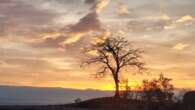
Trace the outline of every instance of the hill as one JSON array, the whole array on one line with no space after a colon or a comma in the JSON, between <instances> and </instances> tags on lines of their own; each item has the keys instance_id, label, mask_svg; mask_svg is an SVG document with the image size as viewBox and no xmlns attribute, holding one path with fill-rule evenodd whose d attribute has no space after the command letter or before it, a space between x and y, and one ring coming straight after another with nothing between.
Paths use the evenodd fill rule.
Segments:
<instances>
[{"instance_id":1,"label":"hill","mask_svg":"<svg viewBox=\"0 0 195 110\"><path fill-rule=\"evenodd\" d=\"M125 110L129 109L136 110L142 108L143 108L144 104L143 101L134 100L122 98L106 97L101 97L103 98L99 98L87 100L79 103L77 103L66 105L69 107L83 108L98 109L103 109L107 108L105 109L116 110Z\"/></svg>"}]
</instances>

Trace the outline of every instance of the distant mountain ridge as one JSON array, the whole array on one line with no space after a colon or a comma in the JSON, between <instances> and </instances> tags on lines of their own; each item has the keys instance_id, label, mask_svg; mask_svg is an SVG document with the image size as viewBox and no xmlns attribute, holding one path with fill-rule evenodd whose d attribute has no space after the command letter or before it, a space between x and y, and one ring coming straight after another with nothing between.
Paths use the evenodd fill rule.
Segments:
<instances>
[{"instance_id":1,"label":"distant mountain ridge","mask_svg":"<svg viewBox=\"0 0 195 110\"><path fill-rule=\"evenodd\" d=\"M104 91L89 89L84 90L65 88L61 88L39 87L33 87L15 86L0 86L0 105L45 105L52 104L50 105L59 104L72 103L77 98L81 98L79 99L83 100L100 97L112 96L114 94L110 91Z\"/></svg>"}]
</instances>

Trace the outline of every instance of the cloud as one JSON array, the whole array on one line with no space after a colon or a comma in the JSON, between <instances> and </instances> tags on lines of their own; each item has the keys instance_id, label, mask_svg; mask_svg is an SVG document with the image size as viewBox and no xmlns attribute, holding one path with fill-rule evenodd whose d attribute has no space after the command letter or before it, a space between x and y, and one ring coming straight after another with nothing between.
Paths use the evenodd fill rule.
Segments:
<instances>
[{"instance_id":1,"label":"cloud","mask_svg":"<svg viewBox=\"0 0 195 110\"><path fill-rule=\"evenodd\" d=\"M177 23L181 23L190 21L194 21L195 20L192 16L188 15L184 16L183 16L177 20L176 21Z\"/></svg>"},{"instance_id":2,"label":"cloud","mask_svg":"<svg viewBox=\"0 0 195 110\"><path fill-rule=\"evenodd\" d=\"M102 28L102 24L99 19L98 17L100 13L103 9L104 8L107 6L110 1L111 0L96 0L93 4L92 8L90 9L91 11L86 15L80 19L78 23L71 25L69 25L69 28L67 33L69 37L70 38L67 38L64 42L63 40L62 45L65 45L74 43L78 41L84 36L88 33L90 32L103 31L105 30Z\"/></svg>"},{"instance_id":3,"label":"cloud","mask_svg":"<svg viewBox=\"0 0 195 110\"><path fill-rule=\"evenodd\" d=\"M39 9L34 6L35 5L28 4L24 1L8 0L9 1L2 3L4 4L0 4L0 11L1 15L3 15L6 20L7 21L16 23L20 24L20 23L28 25L44 25L51 21L55 18L56 18L57 14L50 11L44 10ZM4 22L5 21L0 21L0 22Z\"/></svg>"},{"instance_id":4,"label":"cloud","mask_svg":"<svg viewBox=\"0 0 195 110\"><path fill-rule=\"evenodd\" d=\"M102 30L101 23L99 19L98 18L98 14L93 12L92 12L88 14L79 20L79 22L71 26L70 26L68 31L71 33L82 33L92 31L98 30Z\"/></svg>"},{"instance_id":5,"label":"cloud","mask_svg":"<svg viewBox=\"0 0 195 110\"><path fill-rule=\"evenodd\" d=\"M175 29L176 27L176 25L172 24L168 25L165 25L164 28L166 30Z\"/></svg>"},{"instance_id":6,"label":"cloud","mask_svg":"<svg viewBox=\"0 0 195 110\"><path fill-rule=\"evenodd\" d=\"M117 5L117 12L119 15L120 16L126 16L130 14L130 12L128 8L128 6L121 2L118 2Z\"/></svg>"},{"instance_id":7,"label":"cloud","mask_svg":"<svg viewBox=\"0 0 195 110\"><path fill-rule=\"evenodd\" d=\"M94 8L96 13L98 14L109 4L110 0L96 0L96 1L93 7Z\"/></svg>"},{"instance_id":8,"label":"cloud","mask_svg":"<svg viewBox=\"0 0 195 110\"><path fill-rule=\"evenodd\" d=\"M76 34L72 33L68 36L72 36L68 38L63 42L62 41L62 45L66 45L74 43L78 41L79 39L80 41L80 38L85 34L83 33L74 33Z\"/></svg>"},{"instance_id":9,"label":"cloud","mask_svg":"<svg viewBox=\"0 0 195 110\"><path fill-rule=\"evenodd\" d=\"M92 56L97 56L98 54L99 53L95 50L92 50L86 53L89 55Z\"/></svg>"},{"instance_id":10,"label":"cloud","mask_svg":"<svg viewBox=\"0 0 195 110\"><path fill-rule=\"evenodd\" d=\"M75 27L77 29L79 30L77 31L81 30L81 27L82 26L86 25L86 27L88 26L93 30L97 30L95 29L99 30L101 27L101 23L99 19L98 20L98 16L103 9L107 6L110 1L111 0L92 0L90 1L94 1L89 13L79 20L79 22L73 26L72 27L73 31ZM86 29L87 31L90 29ZM82 28L86 28L84 27L82 27ZM98 28L95 28L96 27Z\"/></svg>"},{"instance_id":11,"label":"cloud","mask_svg":"<svg viewBox=\"0 0 195 110\"><path fill-rule=\"evenodd\" d=\"M48 8L50 5L58 7L58 4L63 4L57 9L60 10L61 6L67 7L66 6L68 2L68 9L70 9L69 7L73 8L72 4L78 4L78 0L67 0L63 1L59 0L54 1L52 0L40 0L34 1L18 0L20 1L14 0L0 0L1 4L0 5L0 25L1 23L0 32L0 36L2 40L2 38L6 41L12 39L13 42L18 42L26 44L27 42L30 47L41 49L39 48L56 49L61 47L60 43L67 39L68 40L64 43L71 42L77 42L75 41L75 36L76 34L85 33L92 31L101 30L101 24L99 19L97 13L93 13L95 9L88 14L82 18L81 18L79 22L68 26L65 26L65 28L58 26L53 22L63 14L55 11L57 8L55 10ZM74 40L70 40L73 36ZM77 37L78 41L81 38Z\"/></svg>"},{"instance_id":12,"label":"cloud","mask_svg":"<svg viewBox=\"0 0 195 110\"><path fill-rule=\"evenodd\" d=\"M55 49L60 47L60 43L67 38L64 36L58 36L56 37L48 37L39 42L35 42L31 44L33 47L37 47L42 48L40 47L45 48L54 48Z\"/></svg>"},{"instance_id":13,"label":"cloud","mask_svg":"<svg viewBox=\"0 0 195 110\"><path fill-rule=\"evenodd\" d=\"M99 35L95 36L92 38L90 43L95 44L103 42L105 42L103 41L111 35L111 32L107 31L106 31L104 32L103 32Z\"/></svg>"},{"instance_id":14,"label":"cloud","mask_svg":"<svg viewBox=\"0 0 195 110\"><path fill-rule=\"evenodd\" d=\"M188 44L180 43L176 44L173 48L174 50L178 50L179 51L183 50L189 46Z\"/></svg>"},{"instance_id":15,"label":"cloud","mask_svg":"<svg viewBox=\"0 0 195 110\"><path fill-rule=\"evenodd\" d=\"M78 23L67 25L65 29L62 29L63 32L60 33L65 33L60 35L59 31L58 33L54 32L55 35L48 36L53 33L49 33L49 35L43 35L45 39L44 40L43 42L39 43L38 42L38 46L41 46L46 47L46 46L50 47L54 47L56 48L57 46L62 47L60 46L66 47L66 46L77 42L82 38L89 35L86 35L92 32L100 32L98 33L104 32L101 34L104 34L105 30L102 26L102 24L100 20L99 19L99 15L102 10L107 6L110 0L95 0L92 2L90 1L90 4L92 4L91 9L90 7L89 13L88 13L77 22ZM87 2L88 5L89 1L86 1L85 1L85 3ZM56 38L51 38L52 36ZM61 43L60 41L61 39ZM57 38L58 37L60 38Z\"/></svg>"},{"instance_id":16,"label":"cloud","mask_svg":"<svg viewBox=\"0 0 195 110\"><path fill-rule=\"evenodd\" d=\"M88 4L93 4L97 1L95 0L85 0L85 3Z\"/></svg>"},{"instance_id":17,"label":"cloud","mask_svg":"<svg viewBox=\"0 0 195 110\"><path fill-rule=\"evenodd\" d=\"M13 1L14 0L1 0L0 3L3 4L9 3Z\"/></svg>"},{"instance_id":18,"label":"cloud","mask_svg":"<svg viewBox=\"0 0 195 110\"><path fill-rule=\"evenodd\" d=\"M103 30L100 20L98 18L98 14L94 12L92 12L88 14L79 20L79 22L73 25L70 25L67 33L69 37L70 38L67 38L63 43L62 41L62 45L65 45L74 43L78 41L78 40L89 32L94 31L101 31Z\"/></svg>"},{"instance_id":19,"label":"cloud","mask_svg":"<svg viewBox=\"0 0 195 110\"><path fill-rule=\"evenodd\" d=\"M172 21L170 20L165 20L160 17L160 19L158 18L159 19L154 18L146 19L137 19L129 21L127 25L127 28L135 32L152 32L159 31L157 32L162 31L166 28L170 28L168 26L172 25Z\"/></svg>"}]
</instances>

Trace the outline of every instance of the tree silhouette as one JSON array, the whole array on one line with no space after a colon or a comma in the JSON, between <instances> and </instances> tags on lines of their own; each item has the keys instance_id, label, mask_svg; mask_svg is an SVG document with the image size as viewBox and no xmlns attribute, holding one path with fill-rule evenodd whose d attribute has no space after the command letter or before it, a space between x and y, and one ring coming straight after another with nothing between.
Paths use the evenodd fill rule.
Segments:
<instances>
[{"instance_id":1,"label":"tree silhouette","mask_svg":"<svg viewBox=\"0 0 195 110\"><path fill-rule=\"evenodd\" d=\"M93 55L87 55L87 60L85 60L85 63L88 64L99 64L98 72L95 74L99 77L104 77L105 75L106 74L110 72L111 73L115 83L115 97L119 97L119 74L123 68L131 66L131 67L135 67L139 70L141 70L145 69L144 67L144 63L142 62L140 58L143 57L140 55L144 52L139 49L134 49L131 45L129 41L119 35L115 36L111 35L113 36L109 37L102 42L96 43L97 44L92 44L89 48L85 49L85 53L93 53Z\"/></svg>"},{"instance_id":2,"label":"tree silhouette","mask_svg":"<svg viewBox=\"0 0 195 110\"><path fill-rule=\"evenodd\" d=\"M148 80L143 80L143 94L144 92L143 96L143 99L147 101L158 102L164 103L167 102L172 102L173 100L173 90L174 88L172 84L169 82L172 80L166 77L162 74L160 74L158 79L154 79L150 81Z\"/></svg>"}]
</instances>

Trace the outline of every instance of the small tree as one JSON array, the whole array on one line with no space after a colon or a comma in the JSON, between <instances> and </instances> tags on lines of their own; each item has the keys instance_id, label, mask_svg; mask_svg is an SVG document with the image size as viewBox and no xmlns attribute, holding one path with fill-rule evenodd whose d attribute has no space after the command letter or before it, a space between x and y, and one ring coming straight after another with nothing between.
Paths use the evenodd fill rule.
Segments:
<instances>
[{"instance_id":1,"label":"small tree","mask_svg":"<svg viewBox=\"0 0 195 110\"><path fill-rule=\"evenodd\" d=\"M124 98L129 98L131 94L130 93L132 92L131 88L128 84L129 80L128 82L128 79L125 80L121 82L123 83L119 85L122 87L119 87L123 89L120 96L122 96Z\"/></svg>"},{"instance_id":2,"label":"small tree","mask_svg":"<svg viewBox=\"0 0 195 110\"><path fill-rule=\"evenodd\" d=\"M150 81L148 80L144 80L143 83L143 99L148 101L161 102L171 102L173 97L173 85L169 82L172 80L163 76L165 75L161 74L160 75L158 79L154 79Z\"/></svg>"},{"instance_id":3,"label":"small tree","mask_svg":"<svg viewBox=\"0 0 195 110\"><path fill-rule=\"evenodd\" d=\"M129 41L124 38L120 36L116 36L118 37L110 37L106 39L103 42L99 43L93 44L88 48L84 50L86 50L85 53L93 53L93 55L87 55L87 60L85 60L85 63L88 64L99 64L98 73L97 71L96 75L101 77L105 76L105 74L110 72L111 73L115 83L115 97L119 97L119 74L123 68L127 67L129 66L138 68L139 70L143 70L144 68L144 63L141 61L140 60L142 51L139 49L135 49L130 45Z\"/></svg>"}]
</instances>

